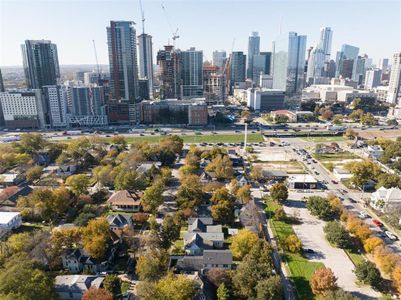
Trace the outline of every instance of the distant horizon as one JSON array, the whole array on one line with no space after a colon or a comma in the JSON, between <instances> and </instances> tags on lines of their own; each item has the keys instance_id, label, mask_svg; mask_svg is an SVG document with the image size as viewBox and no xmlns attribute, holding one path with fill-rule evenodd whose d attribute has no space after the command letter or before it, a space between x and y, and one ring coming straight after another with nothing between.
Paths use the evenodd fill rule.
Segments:
<instances>
[{"instance_id":1,"label":"distant horizon","mask_svg":"<svg viewBox=\"0 0 401 300\"><path fill-rule=\"evenodd\" d=\"M301 35L307 35L307 49L318 41L320 27L330 27L333 31L333 40L330 59L334 59L342 44L354 45L360 49L360 55L367 54L376 64L380 58L391 58L394 52L401 51L401 26L390 26L391 22L401 20L401 2L396 0L373 1L313 0L304 1L288 0L253 1L201 0L163 0L166 14L161 7L162 2L158 0L143 1L145 16L145 32L153 36L154 65L157 51L170 41L173 32L178 28L177 48L185 50L192 46L204 51L204 60L211 60L213 51L223 49L229 54L231 50L247 52L248 36L254 31L258 31L261 38L261 51L271 51L271 44L279 34L294 31ZM4 67L22 66L22 58L20 46L26 39L49 39L58 46L59 65L73 65L96 64L92 40L95 40L99 62L103 65L108 65L108 57L106 29L111 20L121 20L134 21L138 36L142 31L139 1L117 0L113 1L105 0L48 1L42 0L0 0L0 65Z\"/></svg>"}]
</instances>

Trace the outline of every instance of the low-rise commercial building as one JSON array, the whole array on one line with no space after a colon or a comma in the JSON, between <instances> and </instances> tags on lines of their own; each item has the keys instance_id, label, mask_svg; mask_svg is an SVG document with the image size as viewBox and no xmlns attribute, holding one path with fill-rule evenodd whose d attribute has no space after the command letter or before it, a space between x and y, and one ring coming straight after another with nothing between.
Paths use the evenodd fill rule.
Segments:
<instances>
[{"instance_id":1,"label":"low-rise commercial building","mask_svg":"<svg viewBox=\"0 0 401 300\"><path fill-rule=\"evenodd\" d=\"M285 110L277 110L271 112L270 115L273 119L275 122L276 120L276 118L280 116L285 117L289 120L286 122L292 123L297 122L297 117L296 113L291 111Z\"/></svg>"},{"instance_id":2,"label":"low-rise commercial building","mask_svg":"<svg viewBox=\"0 0 401 300\"><path fill-rule=\"evenodd\" d=\"M207 125L208 121L208 108L203 98L194 98L196 99L183 100L171 99L159 101L142 101L140 105L141 119L141 123L146 124L177 124L199 126Z\"/></svg>"},{"instance_id":3,"label":"low-rise commercial building","mask_svg":"<svg viewBox=\"0 0 401 300\"><path fill-rule=\"evenodd\" d=\"M281 90L271 89L252 88L247 90L247 106L257 111L266 112L283 109L284 107L284 102L285 92Z\"/></svg>"},{"instance_id":4,"label":"low-rise commercial building","mask_svg":"<svg viewBox=\"0 0 401 300\"><path fill-rule=\"evenodd\" d=\"M318 182L312 175L306 174L294 174L288 177L288 184L289 188L294 189L317 189L318 187Z\"/></svg>"},{"instance_id":5,"label":"low-rise commercial building","mask_svg":"<svg viewBox=\"0 0 401 300\"><path fill-rule=\"evenodd\" d=\"M370 205L377 210L382 212L386 212L395 211L401 208L401 189L392 187L394 188L387 189L383 187L380 187L376 192L372 193L370 200Z\"/></svg>"}]
</instances>

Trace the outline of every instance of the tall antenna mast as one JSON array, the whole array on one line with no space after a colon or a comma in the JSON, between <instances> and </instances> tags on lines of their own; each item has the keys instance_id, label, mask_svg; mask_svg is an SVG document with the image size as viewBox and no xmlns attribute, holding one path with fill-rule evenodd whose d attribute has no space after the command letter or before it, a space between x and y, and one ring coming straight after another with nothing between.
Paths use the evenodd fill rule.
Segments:
<instances>
[{"instance_id":1,"label":"tall antenna mast","mask_svg":"<svg viewBox=\"0 0 401 300\"><path fill-rule=\"evenodd\" d=\"M142 20L141 18L142 26L142 31L144 35L145 32L145 21L144 12L142 4L142 1L140 0L139 1L141 13Z\"/></svg>"}]
</instances>

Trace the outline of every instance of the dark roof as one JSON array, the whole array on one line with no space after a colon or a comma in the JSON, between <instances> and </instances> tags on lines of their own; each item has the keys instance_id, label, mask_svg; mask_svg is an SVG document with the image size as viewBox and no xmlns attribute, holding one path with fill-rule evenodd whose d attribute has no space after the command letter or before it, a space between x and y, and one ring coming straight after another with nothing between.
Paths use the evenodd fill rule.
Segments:
<instances>
[{"instance_id":1,"label":"dark roof","mask_svg":"<svg viewBox=\"0 0 401 300\"><path fill-rule=\"evenodd\" d=\"M232 254L230 250L204 250L203 252L203 256L204 264L232 264Z\"/></svg>"},{"instance_id":2,"label":"dark roof","mask_svg":"<svg viewBox=\"0 0 401 300\"><path fill-rule=\"evenodd\" d=\"M268 169L270 170L263 170L262 173L264 177L286 177L288 176L286 171L282 170L272 170Z\"/></svg>"},{"instance_id":3,"label":"dark roof","mask_svg":"<svg viewBox=\"0 0 401 300\"><path fill-rule=\"evenodd\" d=\"M107 218L108 221L110 226L113 226L121 228L127 225L129 225L131 224L130 217L129 215L123 214L112 214L114 215L109 215Z\"/></svg>"}]
</instances>

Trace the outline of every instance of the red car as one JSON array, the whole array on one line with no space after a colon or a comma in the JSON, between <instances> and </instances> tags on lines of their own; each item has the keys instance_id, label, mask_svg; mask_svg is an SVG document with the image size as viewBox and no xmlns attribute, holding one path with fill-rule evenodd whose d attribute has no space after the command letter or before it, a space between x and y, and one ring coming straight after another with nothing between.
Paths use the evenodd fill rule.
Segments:
<instances>
[{"instance_id":1,"label":"red car","mask_svg":"<svg viewBox=\"0 0 401 300\"><path fill-rule=\"evenodd\" d=\"M338 182L334 180L331 180L331 181L333 184L337 184Z\"/></svg>"},{"instance_id":2,"label":"red car","mask_svg":"<svg viewBox=\"0 0 401 300\"><path fill-rule=\"evenodd\" d=\"M372 220L372 221L374 224L375 225L379 227L383 226L383 225L379 220L375 219Z\"/></svg>"}]
</instances>

